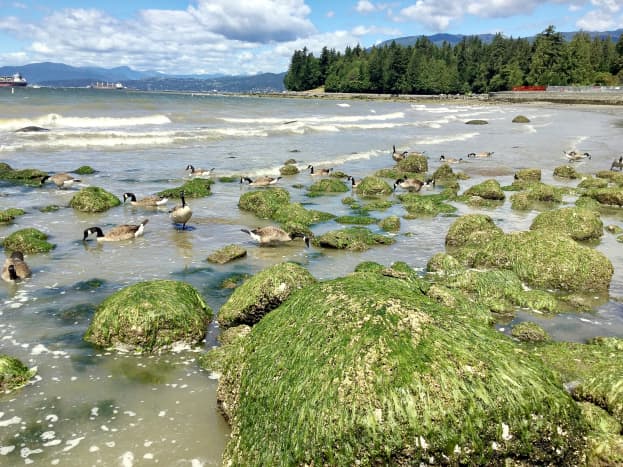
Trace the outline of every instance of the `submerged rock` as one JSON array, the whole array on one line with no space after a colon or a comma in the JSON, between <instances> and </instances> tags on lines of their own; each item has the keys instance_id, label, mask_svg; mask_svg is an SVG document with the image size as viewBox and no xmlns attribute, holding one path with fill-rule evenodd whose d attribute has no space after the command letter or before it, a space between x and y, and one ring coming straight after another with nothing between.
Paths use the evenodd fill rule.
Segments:
<instances>
[{"instance_id":1,"label":"submerged rock","mask_svg":"<svg viewBox=\"0 0 623 467\"><path fill-rule=\"evenodd\" d=\"M223 454L224 465L503 465L508 462L529 465L572 465L581 463L586 444L584 438L587 428L574 401L542 363L480 319L457 314L424 295L406 281L372 273L355 273L349 277L318 283L302 289L260 321L245 338L237 340L226 354L218 391L218 404L232 425L232 436Z\"/></svg>"},{"instance_id":2,"label":"submerged rock","mask_svg":"<svg viewBox=\"0 0 623 467\"><path fill-rule=\"evenodd\" d=\"M247 250L240 246L235 244L231 244L223 247L208 256L207 261L214 263L220 264L224 264L243 257L247 255Z\"/></svg>"},{"instance_id":3,"label":"submerged rock","mask_svg":"<svg viewBox=\"0 0 623 467\"><path fill-rule=\"evenodd\" d=\"M4 354L0 354L0 392L8 392L26 385L31 378L36 374L36 369L30 369L23 364L19 359Z\"/></svg>"},{"instance_id":4,"label":"submerged rock","mask_svg":"<svg viewBox=\"0 0 623 467\"><path fill-rule=\"evenodd\" d=\"M48 235L34 228L26 228L14 232L7 237L3 243L5 250L12 251L20 251L25 254L32 253L45 253L50 251L57 246L47 241Z\"/></svg>"},{"instance_id":5,"label":"submerged rock","mask_svg":"<svg viewBox=\"0 0 623 467\"><path fill-rule=\"evenodd\" d=\"M88 187L80 190L77 194L73 196L69 203L71 207L79 211L86 212L102 212L114 207L121 205L121 201L116 196L100 187Z\"/></svg>"},{"instance_id":6,"label":"submerged rock","mask_svg":"<svg viewBox=\"0 0 623 467\"><path fill-rule=\"evenodd\" d=\"M540 326L538 324L526 321L524 321L512 327L511 335L521 341L528 342L541 342L550 340L550 338L546 331Z\"/></svg>"},{"instance_id":7,"label":"submerged rock","mask_svg":"<svg viewBox=\"0 0 623 467\"><path fill-rule=\"evenodd\" d=\"M530 227L530 230L547 229L566 234L575 240L581 241L600 238L603 234L603 223L598 212L576 207L569 207L550 211L546 211L536 216Z\"/></svg>"},{"instance_id":8,"label":"submerged rock","mask_svg":"<svg viewBox=\"0 0 623 467\"><path fill-rule=\"evenodd\" d=\"M151 351L165 350L177 344L194 345L204 338L207 326L212 318L212 311L194 287L183 282L167 280L154 280L135 284L124 288L105 299L98 307L84 337L86 341L102 347L119 347L132 350Z\"/></svg>"},{"instance_id":9,"label":"submerged rock","mask_svg":"<svg viewBox=\"0 0 623 467\"><path fill-rule=\"evenodd\" d=\"M286 262L267 268L248 279L234 291L218 312L218 321L221 326L226 328L243 324L254 325L268 313L277 307L296 290L304 287L315 282L315 278L304 268L294 263Z\"/></svg>"}]
</instances>

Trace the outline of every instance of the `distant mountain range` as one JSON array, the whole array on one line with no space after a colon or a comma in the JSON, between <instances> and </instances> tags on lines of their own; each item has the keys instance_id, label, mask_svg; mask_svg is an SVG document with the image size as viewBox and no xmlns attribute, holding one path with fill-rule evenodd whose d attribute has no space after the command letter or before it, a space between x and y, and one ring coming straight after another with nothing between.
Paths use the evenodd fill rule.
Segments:
<instances>
[{"instance_id":1,"label":"distant mountain range","mask_svg":"<svg viewBox=\"0 0 623 467\"><path fill-rule=\"evenodd\" d=\"M175 75L165 74L155 71L137 71L125 66L108 69L97 67L75 67L61 63L45 62L18 66L0 66L0 76L9 75L19 72L27 79L30 85L36 84L41 86L60 87L85 87L98 82L121 83L127 88L139 90L166 91L216 92L282 92L285 88L283 82L285 73L265 73L256 75L228 76L218 74L190 75ZM445 42L455 46L467 36L459 34L436 34L426 36L405 36L382 42L379 46L389 45L393 41L402 46L412 45L421 37L426 37L437 46ZM597 37L602 38L611 37L616 43L623 32L623 28L612 31L598 32L587 32L592 38ZM479 33L478 37L485 43L490 43L496 35ZM565 40L571 40L577 32L561 32ZM531 41L535 36L526 38Z\"/></svg>"}]
</instances>

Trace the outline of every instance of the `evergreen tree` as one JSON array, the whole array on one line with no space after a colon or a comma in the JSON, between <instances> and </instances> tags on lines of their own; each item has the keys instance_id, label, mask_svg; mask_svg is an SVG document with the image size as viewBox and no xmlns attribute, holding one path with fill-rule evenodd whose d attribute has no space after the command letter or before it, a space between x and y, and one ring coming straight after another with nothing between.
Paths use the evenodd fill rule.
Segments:
<instances>
[{"instance_id":1,"label":"evergreen tree","mask_svg":"<svg viewBox=\"0 0 623 467\"><path fill-rule=\"evenodd\" d=\"M567 84L567 80L563 72L565 64L564 49L565 44L563 39L562 34L555 32L554 26L550 25L546 30L537 35L534 43L533 50L528 77L529 84L538 85L556 85Z\"/></svg>"},{"instance_id":2,"label":"evergreen tree","mask_svg":"<svg viewBox=\"0 0 623 467\"><path fill-rule=\"evenodd\" d=\"M593 83L594 68L591 62L591 41L589 35L583 31L574 35L568 46L568 74L570 83L580 85L589 85Z\"/></svg>"}]
</instances>

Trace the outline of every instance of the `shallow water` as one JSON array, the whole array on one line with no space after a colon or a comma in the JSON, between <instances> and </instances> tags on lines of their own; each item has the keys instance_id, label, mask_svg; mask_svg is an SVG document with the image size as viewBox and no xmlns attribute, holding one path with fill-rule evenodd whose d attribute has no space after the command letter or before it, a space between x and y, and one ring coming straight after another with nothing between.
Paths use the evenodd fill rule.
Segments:
<instances>
[{"instance_id":1,"label":"shallow water","mask_svg":"<svg viewBox=\"0 0 623 467\"><path fill-rule=\"evenodd\" d=\"M39 369L38 378L23 390L0 397L0 464L121 465L218 465L229 433L215 403L216 380L196 366L196 352L214 345L218 329L213 323L202 348L158 356L141 356L104 352L81 341L95 306L116 289L145 279L168 278L186 281L199 289L215 313L231 293L218 285L232 273L252 273L287 259L303 264L319 280L349 274L360 261L371 260L387 265L399 260L421 270L432 255L444 249L444 237L455 216L404 220L394 245L358 253L305 248L300 240L278 248L259 248L239 229L268 224L238 209L238 198L250 188L239 183L214 183L211 197L188 200L194 212L186 232L172 227L166 209L147 210L125 205L100 214L83 214L66 207L76 190L58 190L50 183L39 189L0 183L0 209L19 206L28 212L10 225L0 226L0 238L27 226L46 232L57 246L50 254L26 256L34 277L18 286L0 285L0 349ZM608 168L623 146L623 132L617 110L609 107L426 105L396 102L307 100L138 93L124 91L24 89L11 94L0 89L0 160L16 168L33 167L52 172L69 171L85 164L99 172L81 177L83 186L100 186L120 196L127 190L141 196L179 185L187 178L186 164L215 169L214 176L275 174L286 159L295 158L303 173L280 181L294 199L309 207L339 215L350 213L340 195L311 198L296 184L312 184L306 166L329 167L360 177L392 165L391 148L426 151L431 173L439 166L439 155L465 158L468 152L495 151L492 159L470 160L453 167L470 175L462 190L491 176L508 185L518 168L541 167L545 183L566 184L552 179L553 168L566 163L561 151L572 149L591 152L592 159L576 164L579 171L589 173ZM515 320L536 320L558 340L582 341L596 335L623 335L623 252L615 237L607 233L596 247L610 258L615 266L610 299L596 301L595 312L545 317L519 310ZM84 229L97 224L105 230L117 224L138 222L149 217L144 237L128 242L100 244L81 241ZM485 211L506 231L527 229L537 212L514 212L508 201L498 209L476 209L457 203L458 214ZM212 265L205 260L210 253L233 242L246 246L248 257L227 265ZM602 216L604 224L623 225L623 211L613 210ZM49 128L48 132L14 133L29 124ZM313 227L316 234L339 227L333 220ZM515 115L525 114L532 122L524 125L510 123ZM373 216L404 215L398 205ZM52 204L63 206L58 212L42 213L38 208ZM463 122L475 118L488 120L489 125L471 126ZM512 322L499 325L505 333Z\"/></svg>"}]
</instances>

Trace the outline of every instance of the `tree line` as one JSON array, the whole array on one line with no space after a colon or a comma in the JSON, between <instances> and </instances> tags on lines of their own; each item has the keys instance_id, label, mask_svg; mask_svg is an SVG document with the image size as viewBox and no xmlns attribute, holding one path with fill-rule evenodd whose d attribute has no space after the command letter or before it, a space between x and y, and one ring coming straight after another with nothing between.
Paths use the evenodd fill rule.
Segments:
<instances>
[{"instance_id":1,"label":"tree line","mask_svg":"<svg viewBox=\"0 0 623 467\"><path fill-rule=\"evenodd\" d=\"M616 43L611 37L593 39L585 32L579 32L569 41L565 41L562 33L556 32L554 26L550 26L532 40L507 38L497 33L490 43L485 43L477 36L464 37L461 42L453 46L447 42L437 45L424 36L418 38L413 46L402 46L393 41L388 45L368 49L347 47L343 53L324 47L318 59L305 48L294 52L284 82L286 90L303 91L323 86L326 92L356 92L406 94L480 93L509 90L517 86L552 85L618 85L623 83L623 34Z\"/></svg>"}]
</instances>

